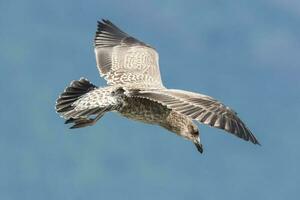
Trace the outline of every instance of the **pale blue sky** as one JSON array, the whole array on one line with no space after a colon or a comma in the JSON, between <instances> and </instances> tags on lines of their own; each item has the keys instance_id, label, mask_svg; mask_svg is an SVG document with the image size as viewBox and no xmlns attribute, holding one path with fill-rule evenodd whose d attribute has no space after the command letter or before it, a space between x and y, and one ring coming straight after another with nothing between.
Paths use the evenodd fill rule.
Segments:
<instances>
[{"instance_id":1,"label":"pale blue sky","mask_svg":"<svg viewBox=\"0 0 300 200\"><path fill-rule=\"evenodd\" d=\"M286 1L282 0L224 1L219 0L181 1L137 1L133 0L85 1L33 1L10 1L0 0L0 87L1 91L0 116L1 131L0 138L0 199L6 200L24 199L62 200L87 199L206 199L242 199L246 200L261 199L299 199L300 175L300 136L298 128L300 121L300 4L297 0ZM262 143L261 147L250 144L219 130L200 125L201 136L205 151L201 156L192 144L158 127L130 121L115 114L107 114L96 126L70 131L54 111L54 104L57 97L71 80L86 77L98 86L106 83L98 77L92 44L97 20L102 18L109 19L134 36L156 48L160 54L161 73L166 87L184 89L211 95L235 109Z\"/></svg>"}]
</instances>

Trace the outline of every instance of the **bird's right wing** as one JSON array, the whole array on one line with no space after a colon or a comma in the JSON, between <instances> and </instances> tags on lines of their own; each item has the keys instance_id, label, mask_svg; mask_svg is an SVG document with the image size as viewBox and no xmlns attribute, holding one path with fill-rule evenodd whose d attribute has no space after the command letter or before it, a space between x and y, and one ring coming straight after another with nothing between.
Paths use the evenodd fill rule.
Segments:
<instances>
[{"instance_id":1,"label":"bird's right wing","mask_svg":"<svg viewBox=\"0 0 300 200\"><path fill-rule=\"evenodd\" d=\"M108 20L105 20L98 22L98 27L95 38L94 43L97 66L102 77L107 81L108 85L134 85L135 87L162 88L163 86L161 79L158 60L158 54L155 49L133 37L124 32Z\"/></svg>"},{"instance_id":2,"label":"bird's right wing","mask_svg":"<svg viewBox=\"0 0 300 200\"><path fill-rule=\"evenodd\" d=\"M234 111L220 102L208 96L196 93L181 90L167 89L161 90L150 90L146 91L142 90L134 90L131 95L135 97L146 98L160 103L175 111L190 117L190 118L202 123L209 125L216 128L222 129L239 137L247 141L251 140L250 141L255 144L259 144L258 140L255 137L248 128L241 120Z\"/></svg>"}]
</instances>

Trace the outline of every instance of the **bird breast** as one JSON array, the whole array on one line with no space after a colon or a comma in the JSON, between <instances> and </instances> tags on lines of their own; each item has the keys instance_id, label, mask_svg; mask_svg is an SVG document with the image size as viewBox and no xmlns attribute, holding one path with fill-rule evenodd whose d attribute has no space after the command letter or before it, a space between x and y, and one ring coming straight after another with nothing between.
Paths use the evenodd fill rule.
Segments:
<instances>
[{"instance_id":1,"label":"bird breast","mask_svg":"<svg viewBox=\"0 0 300 200\"><path fill-rule=\"evenodd\" d=\"M144 98L130 97L125 97L124 101L124 105L121 109L120 107L119 113L125 117L135 120L145 122L143 123L158 124L163 123L166 119L171 111L171 110L161 104L158 103Z\"/></svg>"},{"instance_id":2,"label":"bird breast","mask_svg":"<svg viewBox=\"0 0 300 200\"><path fill-rule=\"evenodd\" d=\"M155 124L160 126L185 138L190 139L192 136L189 129L190 126L194 126L192 120L188 117L184 115L174 111L161 104L151 100L144 98L130 97L126 97L124 101L124 106L119 110L120 114L128 118L150 124Z\"/></svg>"}]
</instances>

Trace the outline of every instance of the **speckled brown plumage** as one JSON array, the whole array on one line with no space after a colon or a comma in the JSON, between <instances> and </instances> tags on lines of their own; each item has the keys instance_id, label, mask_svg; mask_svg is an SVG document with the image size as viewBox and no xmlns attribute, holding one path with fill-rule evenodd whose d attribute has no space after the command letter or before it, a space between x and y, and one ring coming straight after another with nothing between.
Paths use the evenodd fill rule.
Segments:
<instances>
[{"instance_id":1,"label":"speckled brown plumage","mask_svg":"<svg viewBox=\"0 0 300 200\"><path fill-rule=\"evenodd\" d=\"M96 61L100 76L104 78L107 82L108 86L98 88L87 80L83 78L77 81L73 81L60 96L56 103L56 110L60 115L66 119L66 123L73 123L72 128L80 128L93 125L107 112L116 112L127 118L150 124L158 125L194 143L198 151L202 153L203 149L200 139L198 127L194 124L193 120L217 128L221 129L238 137L256 144L260 144L248 127L244 124L235 111L209 96L182 90L172 89L167 89L162 82L159 67L158 58L158 54L154 48L147 44L131 36L124 32L108 20L104 20L99 23L94 42Z\"/></svg>"}]
</instances>

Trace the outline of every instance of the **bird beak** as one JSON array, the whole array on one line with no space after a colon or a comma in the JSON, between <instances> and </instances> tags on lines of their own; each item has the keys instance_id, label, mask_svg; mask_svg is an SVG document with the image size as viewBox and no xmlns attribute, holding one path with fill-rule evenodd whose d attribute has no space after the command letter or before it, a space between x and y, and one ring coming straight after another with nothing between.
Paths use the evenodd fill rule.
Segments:
<instances>
[{"instance_id":1,"label":"bird beak","mask_svg":"<svg viewBox=\"0 0 300 200\"><path fill-rule=\"evenodd\" d=\"M203 146L200 142L200 141L199 137L198 139L194 141L194 143L198 151L202 154L203 152Z\"/></svg>"}]
</instances>

